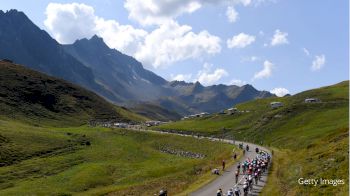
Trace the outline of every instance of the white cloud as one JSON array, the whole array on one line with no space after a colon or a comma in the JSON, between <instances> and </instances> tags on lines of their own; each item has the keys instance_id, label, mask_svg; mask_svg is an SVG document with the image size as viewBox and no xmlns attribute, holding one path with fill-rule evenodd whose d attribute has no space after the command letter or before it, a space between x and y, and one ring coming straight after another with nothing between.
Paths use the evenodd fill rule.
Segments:
<instances>
[{"instance_id":1,"label":"white cloud","mask_svg":"<svg viewBox=\"0 0 350 196\"><path fill-rule=\"evenodd\" d=\"M142 1L138 0L126 0L124 3L124 7L128 10L129 14L129 18L134 20L143 25L157 25L166 23L170 20L173 20L179 16L186 14L190 14L198 10L205 5L226 5L232 7L236 5L240 5L247 6L253 5L253 0L219 0L215 1L211 0L153 0ZM254 0L254 5L258 5L261 0Z\"/></svg>"},{"instance_id":2,"label":"white cloud","mask_svg":"<svg viewBox=\"0 0 350 196\"><path fill-rule=\"evenodd\" d=\"M275 46L284 44L288 44L289 42L287 38L288 34L289 33L283 32L282 32L278 29L274 31L276 32L275 33L272 39L271 40L271 46Z\"/></svg>"},{"instance_id":3,"label":"white cloud","mask_svg":"<svg viewBox=\"0 0 350 196\"><path fill-rule=\"evenodd\" d=\"M281 88L275 88L270 91L272 93L278 96L278 97L282 97L288 94L289 94L289 90L285 89L287 88L283 88L279 87Z\"/></svg>"},{"instance_id":4,"label":"white cloud","mask_svg":"<svg viewBox=\"0 0 350 196\"><path fill-rule=\"evenodd\" d=\"M161 0L149 0L145 1L135 0L125 0L124 6L129 12L129 18L135 20L143 25L162 24L179 16L185 13L191 13L199 9L202 5L200 1L192 0L188 1L178 0L170 0L172 1L166 0L167 1Z\"/></svg>"},{"instance_id":5,"label":"white cloud","mask_svg":"<svg viewBox=\"0 0 350 196\"><path fill-rule=\"evenodd\" d=\"M307 48L302 48L302 49L306 56L310 56L310 54L309 50L305 49Z\"/></svg>"},{"instance_id":6,"label":"white cloud","mask_svg":"<svg viewBox=\"0 0 350 196\"><path fill-rule=\"evenodd\" d=\"M315 58L312 63L311 70L314 71L320 70L324 65L326 62L325 54L324 56L323 54L319 56L316 55Z\"/></svg>"},{"instance_id":7,"label":"white cloud","mask_svg":"<svg viewBox=\"0 0 350 196\"><path fill-rule=\"evenodd\" d=\"M266 2L277 3L278 0L254 0L254 6L259 6L261 4Z\"/></svg>"},{"instance_id":8,"label":"white cloud","mask_svg":"<svg viewBox=\"0 0 350 196\"><path fill-rule=\"evenodd\" d=\"M249 45L252 44L255 40L255 36L252 36L244 33L240 33L240 34L234 36L230 39L227 40L227 47L230 48L244 48Z\"/></svg>"},{"instance_id":9,"label":"white cloud","mask_svg":"<svg viewBox=\"0 0 350 196\"><path fill-rule=\"evenodd\" d=\"M249 6L252 2L252 0L239 0L237 1L245 6Z\"/></svg>"},{"instance_id":10,"label":"white cloud","mask_svg":"<svg viewBox=\"0 0 350 196\"><path fill-rule=\"evenodd\" d=\"M43 22L49 31L58 42L65 44L73 43L75 40L83 38L88 38L95 34L96 34L102 37L108 46L115 48L128 54L133 54L137 49L140 41L147 35L146 31L140 29L136 29L129 25L120 25L116 20L106 20L95 15L93 7L83 4L74 3L70 4L49 3L46 9L46 20Z\"/></svg>"},{"instance_id":11,"label":"white cloud","mask_svg":"<svg viewBox=\"0 0 350 196\"><path fill-rule=\"evenodd\" d=\"M229 84L231 85L242 86L248 84L246 83L248 82L244 81L238 79L234 79L230 81Z\"/></svg>"},{"instance_id":12,"label":"white cloud","mask_svg":"<svg viewBox=\"0 0 350 196\"><path fill-rule=\"evenodd\" d=\"M117 21L113 20L106 20L97 17L96 22L96 34L102 37L106 43L109 47L114 48L123 52L127 54L132 55L138 50L142 42L148 34L147 32L141 29L136 29L130 25L120 25Z\"/></svg>"},{"instance_id":13,"label":"white cloud","mask_svg":"<svg viewBox=\"0 0 350 196\"><path fill-rule=\"evenodd\" d=\"M171 75L171 80L173 81L177 80L175 81L190 81L192 77L192 74L179 74L177 75Z\"/></svg>"},{"instance_id":14,"label":"white cloud","mask_svg":"<svg viewBox=\"0 0 350 196\"><path fill-rule=\"evenodd\" d=\"M272 70L274 66L271 62L266 60L263 65L265 67L262 70L256 73L255 74L253 78L253 80L258 79L269 78L272 74Z\"/></svg>"},{"instance_id":15,"label":"white cloud","mask_svg":"<svg viewBox=\"0 0 350 196\"><path fill-rule=\"evenodd\" d=\"M46 9L46 19L44 22L44 24L47 28L53 35L55 39L62 43L70 43L74 42L78 38L83 38L90 37L96 32L94 31L95 25L95 17L93 8L84 4L73 3L71 4L67 4L49 3Z\"/></svg>"},{"instance_id":16,"label":"white cloud","mask_svg":"<svg viewBox=\"0 0 350 196\"><path fill-rule=\"evenodd\" d=\"M197 34L191 31L193 29L189 26L185 25L179 25L176 21L172 21L162 25L156 29L146 36L144 43L139 50L135 53L135 57L139 60L147 65L151 65L156 68L163 67L171 64L175 62L190 59L200 58L206 55L213 55L221 51L220 38L212 35L206 31L202 31Z\"/></svg>"},{"instance_id":17,"label":"white cloud","mask_svg":"<svg viewBox=\"0 0 350 196\"><path fill-rule=\"evenodd\" d=\"M216 69L212 72L211 70L213 66L212 64L205 63L203 66L203 70L199 71L197 75L197 81L206 86L212 85L214 84L221 79L221 78L229 75L227 71L223 69L219 68Z\"/></svg>"},{"instance_id":18,"label":"white cloud","mask_svg":"<svg viewBox=\"0 0 350 196\"><path fill-rule=\"evenodd\" d=\"M146 66L156 68L163 67L182 60L197 58L201 58L207 55L213 55L221 51L220 38L211 34L205 30L198 33L192 32L192 27L185 25L179 25L176 21L170 20L160 26L152 31L148 32L142 29L137 29L130 25L122 25L114 20L106 20L95 15L93 7L83 4L71 3L73 4L64 4L50 3L46 9L46 16L45 25L54 38L60 42L65 44L74 42L76 39L87 38L95 34L101 36L109 47L114 48L129 55L134 56Z\"/></svg>"},{"instance_id":19,"label":"white cloud","mask_svg":"<svg viewBox=\"0 0 350 196\"><path fill-rule=\"evenodd\" d=\"M232 6L228 6L226 11L226 15L229 22L232 23L236 22L238 18L238 14L234 7Z\"/></svg>"}]
</instances>

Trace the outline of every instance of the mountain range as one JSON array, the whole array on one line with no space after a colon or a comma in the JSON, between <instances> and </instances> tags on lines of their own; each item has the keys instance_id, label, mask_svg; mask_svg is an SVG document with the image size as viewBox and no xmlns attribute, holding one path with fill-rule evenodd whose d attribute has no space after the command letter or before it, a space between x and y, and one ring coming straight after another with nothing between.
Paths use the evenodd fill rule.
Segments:
<instances>
[{"instance_id":1,"label":"mountain range","mask_svg":"<svg viewBox=\"0 0 350 196\"><path fill-rule=\"evenodd\" d=\"M29 68L57 77L82 86L102 96L113 103L126 106L132 109L135 108L146 110L152 110L155 108L162 108L164 114L172 114L177 113L183 115L200 112L216 112L226 108L231 107L235 104L254 99L275 96L267 91L259 91L250 85L245 85L241 87L233 85L223 85L203 86L199 82L193 83L189 83L182 81L168 81L143 67L141 63L134 58L109 47L104 43L103 39L95 35L89 39L81 39L76 41L72 44L64 45L60 44L45 31L36 26L24 13L16 10L11 10L6 12L0 11L0 59L10 59L16 63L25 65ZM138 113L150 113L155 111L141 111L137 110Z\"/></svg>"}]
</instances>

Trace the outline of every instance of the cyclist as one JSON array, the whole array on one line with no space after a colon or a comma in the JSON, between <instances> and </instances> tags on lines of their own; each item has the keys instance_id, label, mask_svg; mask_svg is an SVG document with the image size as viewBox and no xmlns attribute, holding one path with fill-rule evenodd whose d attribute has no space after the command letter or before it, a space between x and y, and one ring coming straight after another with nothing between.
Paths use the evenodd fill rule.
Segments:
<instances>
[{"instance_id":1,"label":"cyclist","mask_svg":"<svg viewBox=\"0 0 350 196\"><path fill-rule=\"evenodd\" d=\"M217 191L217 196L224 196L221 188L220 187Z\"/></svg>"},{"instance_id":2,"label":"cyclist","mask_svg":"<svg viewBox=\"0 0 350 196\"><path fill-rule=\"evenodd\" d=\"M234 195L233 190L231 187L227 192L227 196L234 196L233 193Z\"/></svg>"},{"instance_id":3,"label":"cyclist","mask_svg":"<svg viewBox=\"0 0 350 196\"><path fill-rule=\"evenodd\" d=\"M240 196L240 192L241 193L239 188L237 186L234 191L235 195L236 196Z\"/></svg>"}]
</instances>

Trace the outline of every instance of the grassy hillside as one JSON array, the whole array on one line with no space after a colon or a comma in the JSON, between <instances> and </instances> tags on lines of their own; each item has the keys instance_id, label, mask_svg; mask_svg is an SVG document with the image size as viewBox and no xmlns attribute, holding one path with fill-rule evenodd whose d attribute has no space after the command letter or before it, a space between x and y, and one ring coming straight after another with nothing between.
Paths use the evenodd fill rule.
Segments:
<instances>
[{"instance_id":1,"label":"grassy hillside","mask_svg":"<svg viewBox=\"0 0 350 196\"><path fill-rule=\"evenodd\" d=\"M125 109L116 106L109 103L95 94L82 88L59 79L51 77L16 64L0 61L0 117L7 118L16 119L30 123L40 125L62 125L61 121L66 125L80 125L85 124L90 120L98 119L103 120L113 119L123 121L140 121L145 119Z\"/></svg>"},{"instance_id":2,"label":"grassy hillside","mask_svg":"<svg viewBox=\"0 0 350 196\"><path fill-rule=\"evenodd\" d=\"M173 120L177 120L181 119L182 116L175 112L174 111L170 111L155 104L147 103L139 103L141 104L137 104L131 107L130 110L140 115L145 116L154 120L166 121Z\"/></svg>"},{"instance_id":3,"label":"grassy hillside","mask_svg":"<svg viewBox=\"0 0 350 196\"><path fill-rule=\"evenodd\" d=\"M162 188L167 188L171 194L178 193L191 189L216 177L209 175L211 168L219 167L222 159L231 160L233 145L168 135L144 133L118 129L111 129L96 127L89 127L85 124L90 120L142 121L147 119L121 107L114 106L95 94L82 88L8 62L0 62L0 195L103 195L107 194L116 195L152 195Z\"/></svg>"},{"instance_id":4,"label":"grassy hillside","mask_svg":"<svg viewBox=\"0 0 350 196\"><path fill-rule=\"evenodd\" d=\"M231 115L215 115L199 119L188 120L160 126L156 129L167 130L173 130L200 133L204 135L211 135L231 137L242 140L246 140L270 146L274 151L274 158L273 169L267 185L264 191L264 195L317 195L321 194L334 195L348 195L348 168L349 160L348 151L349 145L348 140L349 138L348 133L349 127L348 123L349 115L349 89L348 80L335 85L312 90L300 93L290 97L261 99L241 104L236 106L239 110L247 112ZM331 186L304 186L298 185L297 180L302 177L307 178L342 179L345 180L345 185ZM279 101L284 103L284 106L278 109L271 109L269 103L273 101ZM304 103L304 98L315 97L321 99L322 103Z\"/></svg>"},{"instance_id":5,"label":"grassy hillside","mask_svg":"<svg viewBox=\"0 0 350 196\"><path fill-rule=\"evenodd\" d=\"M221 159L229 159L233 148L232 145L177 136L153 134L114 129L81 127L65 128L58 128L52 127L48 128L36 127L13 121L6 121L0 120L0 153L1 157L0 176L0 195L100 195L110 193L114 195L132 194L137 195L152 195L165 186L173 194L186 190L199 180L213 178L207 174L211 167L219 167ZM169 152L189 152L204 155L203 159L175 155Z\"/></svg>"}]
</instances>

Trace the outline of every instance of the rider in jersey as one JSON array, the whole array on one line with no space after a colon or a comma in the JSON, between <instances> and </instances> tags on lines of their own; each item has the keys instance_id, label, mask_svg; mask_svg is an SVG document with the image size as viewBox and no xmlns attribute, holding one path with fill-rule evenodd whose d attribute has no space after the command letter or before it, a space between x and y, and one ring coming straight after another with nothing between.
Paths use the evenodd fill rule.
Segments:
<instances>
[{"instance_id":1,"label":"rider in jersey","mask_svg":"<svg viewBox=\"0 0 350 196\"><path fill-rule=\"evenodd\" d=\"M250 174L248 177L248 181L250 181L248 183L251 190L252 190L253 184L253 178Z\"/></svg>"},{"instance_id":2,"label":"rider in jersey","mask_svg":"<svg viewBox=\"0 0 350 196\"><path fill-rule=\"evenodd\" d=\"M258 172L255 172L254 174L255 184L258 184Z\"/></svg>"},{"instance_id":3,"label":"rider in jersey","mask_svg":"<svg viewBox=\"0 0 350 196\"><path fill-rule=\"evenodd\" d=\"M227 192L227 196L234 196L233 193L233 189L231 187Z\"/></svg>"},{"instance_id":4,"label":"rider in jersey","mask_svg":"<svg viewBox=\"0 0 350 196\"><path fill-rule=\"evenodd\" d=\"M217 195L218 196L223 196L223 193L221 187L219 190L218 188Z\"/></svg>"},{"instance_id":5,"label":"rider in jersey","mask_svg":"<svg viewBox=\"0 0 350 196\"><path fill-rule=\"evenodd\" d=\"M236 196L240 196L240 192L241 193L239 188L237 186L234 191L235 195Z\"/></svg>"},{"instance_id":6,"label":"rider in jersey","mask_svg":"<svg viewBox=\"0 0 350 196\"><path fill-rule=\"evenodd\" d=\"M244 193L247 193L248 191L248 183L246 180L243 185L243 189Z\"/></svg>"}]
</instances>

